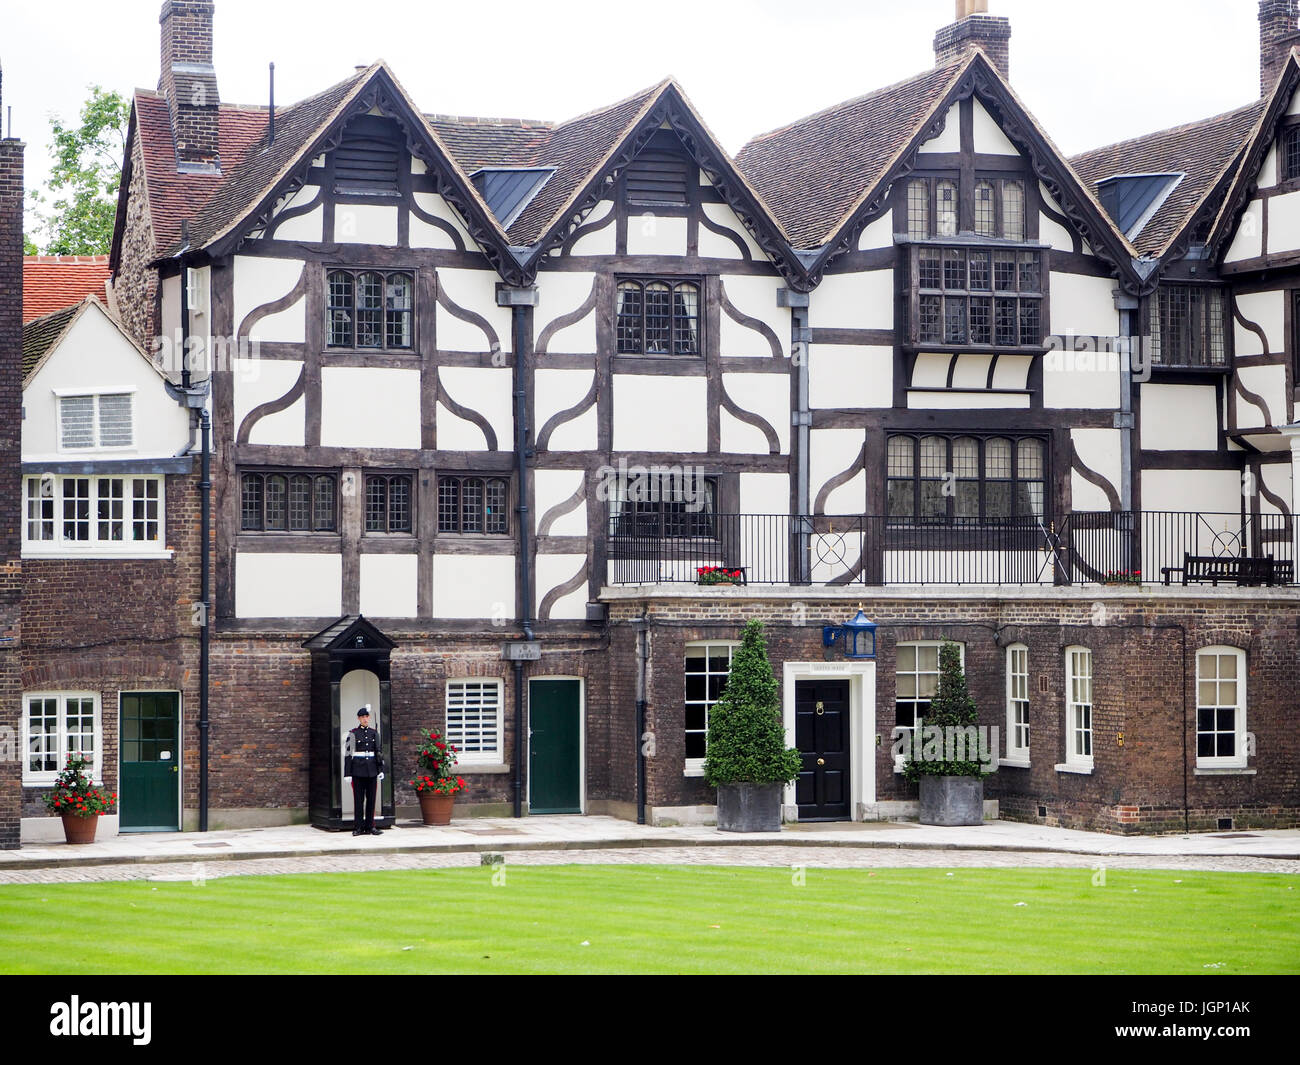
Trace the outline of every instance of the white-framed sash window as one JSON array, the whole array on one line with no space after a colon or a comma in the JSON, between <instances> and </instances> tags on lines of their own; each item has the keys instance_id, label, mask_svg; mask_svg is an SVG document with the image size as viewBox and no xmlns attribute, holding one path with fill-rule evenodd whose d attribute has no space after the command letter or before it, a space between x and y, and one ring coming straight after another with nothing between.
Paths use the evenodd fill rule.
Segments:
<instances>
[{"instance_id":1,"label":"white-framed sash window","mask_svg":"<svg viewBox=\"0 0 1300 1065\"><path fill-rule=\"evenodd\" d=\"M162 551L165 538L164 506L165 496L164 477L157 475L88 476L48 475L24 477L24 507L22 536L24 555L57 554L69 557L81 552L135 553L141 550Z\"/></svg>"},{"instance_id":2,"label":"white-framed sash window","mask_svg":"<svg viewBox=\"0 0 1300 1065\"><path fill-rule=\"evenodd\" d=\"M92 766L92 780L102 781L102 720L99 694L91 692L34 692L23 695L23 785L28 786L53 785L59 772L66 767L69 754L83 754L89 758Z\"/></svg>"},{"instance_id":3,"label":"white-framed sash window","mask_svg":"<svg viewBox=\"0 0 1300 1065\"><path fill-rule=\"evenodd\" d=\"M1247 764L1246 723L1246 663L1244 650L1227 646L1216 646L1199 649L1196 655L1197 686L1196 743L1196 764L1198 768L1245 768Z\"/></svg>"},{"instance_id":4,"label":"white-framed sash window","mask_svg":"<svg viewBox=\"0 0 1300 1065\"><path fill-rule=\"evenodd\" d=\"M1064 768L1091 773L1093 766L1093 660L1091 649L1076 646L1067 648L1065 654L1066 711L1065 734L1066 747Z\"/></svg>"},{"instance_id":5,"label":"white-framed sash window","mask_svg":"<svg viewBox=\"0 0 1300 1065\"><path fill-rule=\"evenodd\" d=\"M1007 760L1028 764L1030 758L1029 685L1028 648L1023 644L1013 644L1006 648L1006 700Z\"/></svg>"}]
</instances>

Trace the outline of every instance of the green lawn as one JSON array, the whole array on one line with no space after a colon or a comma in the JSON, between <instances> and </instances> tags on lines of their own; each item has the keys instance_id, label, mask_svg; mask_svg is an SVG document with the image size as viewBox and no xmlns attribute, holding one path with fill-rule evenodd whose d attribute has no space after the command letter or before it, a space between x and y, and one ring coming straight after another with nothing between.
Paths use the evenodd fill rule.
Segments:
<instances>
[{"instance_id":1,"label":"green lawn","mask_svg":"<svg viewBox=\"0 0 1300 1065\"><path fill-rule=\"evenodd\" d=\"M888 869L848 870L807 869L801 886L790 869L642 866L504 867L504 883L488 868L248 877L177 883L124 882L0 886L0 972L50 973L53 959L73 959L79 973L566 972L745 973L1265 973L1300 972L1300 877L1282 875L1108 870L1105 886L1094 886L1091 870Z\"/></svg>"}]
</instances>

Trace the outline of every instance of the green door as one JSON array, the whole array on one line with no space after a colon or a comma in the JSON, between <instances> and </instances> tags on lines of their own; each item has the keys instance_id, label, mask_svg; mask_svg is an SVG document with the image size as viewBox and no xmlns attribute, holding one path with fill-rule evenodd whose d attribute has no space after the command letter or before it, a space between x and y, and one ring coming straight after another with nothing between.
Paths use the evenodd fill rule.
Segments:
<instances>
[{"instance_id":1,"label":"green door","mask_svg":"<svg viewBox=\"0 0 1300 1065\"><path fill-rule=\"evenodd\" d=\"M581 739L581 715L580 684L579 680L531 680L529 686L530 759L529 763L530 813L581 813L580 761Z\"/></svg>"},{"instance_id":2,"label":"green door","mask_svg":"<svg viewBox=\"0 0 1300 1065\"><path fill-rule=\"evenodd\" d=\"M179 746L179 693L123 692L121 698L120 766L119 785L119 826L121 831L156 831L179 830L180 751Z\"/></svg>"}]
</instances>

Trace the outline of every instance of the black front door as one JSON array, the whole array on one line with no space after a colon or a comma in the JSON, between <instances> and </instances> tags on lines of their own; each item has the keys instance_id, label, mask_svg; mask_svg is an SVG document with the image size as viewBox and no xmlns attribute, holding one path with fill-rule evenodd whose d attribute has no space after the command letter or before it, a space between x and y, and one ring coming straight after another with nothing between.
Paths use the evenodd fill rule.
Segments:
<instances>
[{"instance_id":1,"label":"black front door","mask_svg":"<svg viewBox=\"0 0 1300 1065\"><path fill-rule=\"evenodd\" d=\"M850 819L849 680L797 680L795 695L796 743L802 759L802 768L796 784L796 799L800 821Z\"/></svg>"}]
</instances>

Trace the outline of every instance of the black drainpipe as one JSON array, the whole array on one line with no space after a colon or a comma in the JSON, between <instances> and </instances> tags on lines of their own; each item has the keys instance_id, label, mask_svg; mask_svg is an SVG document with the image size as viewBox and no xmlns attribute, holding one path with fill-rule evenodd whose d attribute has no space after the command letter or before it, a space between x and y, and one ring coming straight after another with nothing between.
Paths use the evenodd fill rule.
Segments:
<instances>
[{"instance_id":1,"label":"black drainpipe","mask_svg":"<svg viewBox=\"0 0 1300 1065\"><path fill-rule=\"evenodd\" d=\"M515 442L517 485L518 548L520 561L520 624L525 641L533 641L531 575L529 547L529 515L527 482L528 440L526 377L524 361L524 351L527 332L526 305L512 305L512 348L514 359ZM522 661L516 659L513 664L515 691L515 735L512 789L512 815L516 818L522 817L523 749L526 738Z\"/></svg>"},{"instance_id":2,"label":"black drainpipe","mask_svg":"<svg viewBox=\"0 0 1300 1065\"><path fill-rule=\"evenodd\" d=\"M637 636L638 649L637 699L636 704L637 723L636 736L637 758L637 824L646 824L646 776L647 766L645 748L646 726L648 702L648 677L649 633L650 620L647 605L642 610Z\"/></svg>"}]
</instances>

